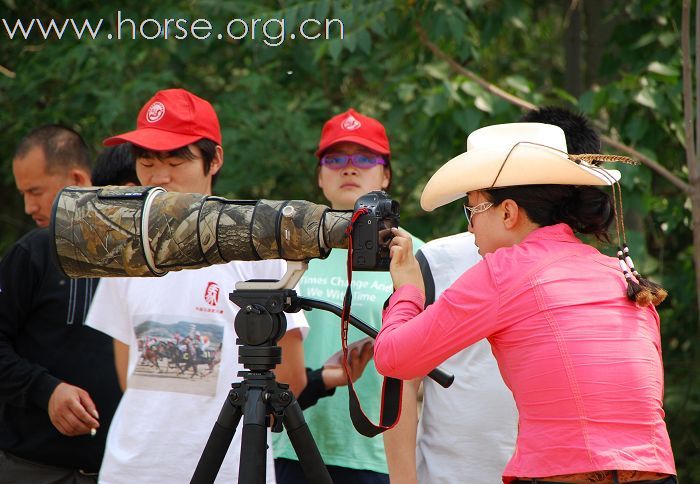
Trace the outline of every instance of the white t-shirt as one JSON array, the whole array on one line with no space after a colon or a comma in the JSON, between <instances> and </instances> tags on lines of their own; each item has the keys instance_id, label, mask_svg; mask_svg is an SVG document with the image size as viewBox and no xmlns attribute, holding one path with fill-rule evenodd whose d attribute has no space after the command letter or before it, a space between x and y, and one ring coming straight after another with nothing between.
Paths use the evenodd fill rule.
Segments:
<instances>
[{"instance_id":1,"label":"white t-shirt","mask_svg":"<svg viewBox=\"0 0 700 484\"><path fill-rule=\"evenodd\" d=\"M238 309L228 298L236 282L251 279L280 279L287 268L284 261L271 260L256 262L238 262L170 273L161 278L106 278L101 280L87 318L87 324L130 346L127 387L110 427L99 481L106 483L189 483L193 473L233 382L241 380L236 373L244 368L238 362L238 348L235 342L234 320ZM237 482L243 418L239 425L215 482ZM302 312L287 315L287 329L309 328ZM275 483L268 430L267 483Z\"/></svg>"},{"instance_id":2,"label":"white t-shirt","mask_svg":"<svg viewBox=\"0 0 700 484\"><path fill-rule=\"evenodd\" d=\"M492 484L501 481L502 471L514 450L517 433L517 410L511 393L504 384L488 341L482 340L456 354L441 364L440 368L455 375L455 381L447 390L428 378L423 379L424 397L422 414L419 422L417 446L417 470L419 482L427 484L450 484L468 481L474 484ZM463 233L428 242L420 249L429 265L433 278L436 298L468 269L480 260L472 233Z\"/></svg>"}]
</instances>

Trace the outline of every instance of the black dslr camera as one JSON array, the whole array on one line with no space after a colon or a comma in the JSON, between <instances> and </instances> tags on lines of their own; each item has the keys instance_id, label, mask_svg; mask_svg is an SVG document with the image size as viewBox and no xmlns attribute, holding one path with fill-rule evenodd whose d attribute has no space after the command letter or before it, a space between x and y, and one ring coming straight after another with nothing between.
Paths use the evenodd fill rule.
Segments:
<instances>
[{"instance_id":1,"label":"black dslr camera","mask_svg":"<svg viewBox=\"0 0 700 484\"><path fill-rule=\"evenodd\" d=\"M362 196L356 201L354 209L357 213L359 209L366 208L368 212L358 217L352 228L352 245L353 249L352 260L353 270L368 271L385 271L389 270L390 259L389 244L393 236L390 229L399 225L399 203L391 198L383 191L372 191Z\"/></svg>"}]
</instances>

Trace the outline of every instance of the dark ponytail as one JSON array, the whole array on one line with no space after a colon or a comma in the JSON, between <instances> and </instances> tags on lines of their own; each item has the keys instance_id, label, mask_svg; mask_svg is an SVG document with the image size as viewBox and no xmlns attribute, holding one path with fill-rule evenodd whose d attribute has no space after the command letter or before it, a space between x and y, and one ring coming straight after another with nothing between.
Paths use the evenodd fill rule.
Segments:
<instances>
[{"instance_id":1,"label":"dark ponytail","mask_svg":"<svg viewBox=\"0 0 700 484\"><path fill-rule=\"evenodd\" d=\"M589 186L557 185L525 185L501 188L496 188L485 190L487 198L497 205L507 199L512 199L525 211L531 221L541 226L547 226L565 222L575 232L594 235L599 240L609 242L608 230L614 218L612 197L597 187Z\"/></svg>"}]
</instances>

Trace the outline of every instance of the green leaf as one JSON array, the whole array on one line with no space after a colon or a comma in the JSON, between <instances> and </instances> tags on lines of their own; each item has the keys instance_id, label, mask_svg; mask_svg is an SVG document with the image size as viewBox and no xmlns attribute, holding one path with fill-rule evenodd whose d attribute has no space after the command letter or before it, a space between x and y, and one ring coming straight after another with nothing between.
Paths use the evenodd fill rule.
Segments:
<instances>
[{"instance_id":1,"label":"green leaf","mask_svg":"<svg viewBox=\"0 0 700 484\"><path fill-rule=\"evenodd\" d=\"M430 76L437 79L444 80L448 77L443 64L428 64L423 66L423 70Z\"/></svg>"},{"instance_id":2,"label":"green leaf","mask_svg":"<svg viewBox=\"0 0 700 484\"><path fill-rule=\"evenodd\" d=\"M334 39L327 42L328 47L328 52L332 59L337 60L339 57L343 47L343 43L344 39Z\"/></svg>"},{"instance_id":3,"label":"green leaf","mask_svg":"<svg viewBox=\"0 0 700 484\"><path fill-rule=\"evenodd\" d=\"M425 114L431 117L443 112L448 108L449 104L449 98L445 93L441 91L442 92L436 92L427 96L424 102L423 110Z\"/></svg>"},{"instance_id":4,"label":"green leaf","mask_svg":"<svg viewBox=\"0 0 700 484\"><path fill-rule=\"evenodd\" d=\"M330 10L331 4L330 0L321 0L316 3L314 14L314 18L322 22L328 17Z\"/></svg>"},{"instance_id":5,"label":"green leaf","mask_svg":"<svg viewBox=\"0 0 700 484\"><path fill-rule=\"evenodd\" d=\"M635 143L639 140L645 135L648 128L648 121L646 117L640 116L635 116L625 125L624 134L629 138L632 143Z\"/></svg>"},{"instance_id":6,"label":"green leaf","mask_svg":"<svg viewBox=\"0 0 700 484\"><path fill-rule=\"evenodd\" d=\"M593 91L588 91L581 95L578 103L578 107L582 110L581 111L590 115L594 112L594 108L595 94Z\"/></svg>"},{"instance_id":7,"label":"green leaf","mask_svg":"<svg viewBox=\"0 0 700 484\"><path fill-rule=\"evenodd\" d=\"M398 86L397 90L397 94L399 98L403 103L407 104L415 100L416 96L415 94L416 90L416 86L412 84L407 84L403 83Z\"/></svg>"},{"instance_id":8,"label":"green leaf","mask_svg":"<svg viewBox=\"0 0 700 484\"><path fill-rule=\"evenodd\" d=\"M505 83L509 86L518 91L524 93L528 94L531 90L529 85L527 81L524 77L520 76L510 76L505 79Z\"/></svg>"},{"instance_id":9,"label":"green leaf","mask_svg":"<svg viewBox=\"0 0 700 484\"><path fill-rule=\"evenodd\" d=\"M656 41L659 38L655 32L649 32L639 37L639 39L630 46L633 49L637 49L648 45Z\"/></svg>"},{"instance_id":10,"label":"green leaf","mask_svg":"<svg viewBox=\"0 0 700 484\"><path fill-rule=\"evenodd\" d=\"M653 61L648 65L647 70L654 73L664 76L675 77L679 76L679 72L677 68L662 63L657 61Z\"/></svg>"},{"instance_id":11,"label":"green leaf","mask_svg":"<svg viewBox=\"0 0 700 484\"><path fill-rule=\"evenodd\" d=\"M459 85L460 89L471 97L475 97L483 92L483 88L473 81L469 80L466 80Z\"/></svg>"},{"instance_id":12,"label":"green leaf","mask_svg":"<svg viewBox=\"0 0 700 484\"><path fill-rule=\"evenodd\" d=\"M357 43L361 50L367 54L369 54L371 50L372 43L370 33L366 30L362 30L357 33L358 37Z\"/></svg>"},{"instance_id":13,"label":"green leaf","mask_svg":"<svg viewBox=\"0 0 700 484\"><path fill-rule=\"evenodd\" d=\"M573 106L577 105L578 101L575 96L574 96L567 91L563 89L554 87L551 92L559 98L565 101Z\"/></svg>"},{"instance_id":14,"label":"green leaf","mask_svg":"<svg viewBox=\"0 0 700 484\"><path fill-rule=\"evenodd\" d=\"M466 135L479 128L481 124L482 117L482 113L475 109L459 109L454 112L453 117L454 121L461 127L465 134L464 139L466 143Z\"/></svg>"},{"instance_id":15,"label":"green leaf","mask_svg":"<svg viewBox=\"0 0 700 484\"><path fill-rule=\"evenodd\" d=\"M493 101L490 95L486 94L487 93L482 93L475 98L474 103L475 107L482 111L489 113L493 112Z\"/></svg>"},{"instance_id":16,"label":"green leaf","mask_svg":"<svg viewBox=\"0 0 700 484\"><path fill-rule=\"evenodd\" d=\"M642 105L655 110L657 106L655 98L652 93L648 88L644 88L637 93L634 97L635 101Z\"/></svg>"},{"instance_id":17,"label":"green leaf","mask_svg":"<svg viewBox=\"0 0 700 484\"><path fill-rule=\"evenodd\" d=\"M660 44L664 47L669 47L679 43L679 35L675 32L664 32L658 36L658 40Z\"/></svg>"}]
</instances>

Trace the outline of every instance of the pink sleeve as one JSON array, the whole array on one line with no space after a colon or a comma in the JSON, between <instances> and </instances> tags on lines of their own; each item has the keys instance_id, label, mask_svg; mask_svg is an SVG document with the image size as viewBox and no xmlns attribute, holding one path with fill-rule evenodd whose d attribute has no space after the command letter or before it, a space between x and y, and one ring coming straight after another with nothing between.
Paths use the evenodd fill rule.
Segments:
<instances>
[{"instance_id":1,"label":"pink sleeve","mask_svg":"<svg viewBox=\"0 0 700 484\"><path fill-rule=\"evenodd\" d=\"M375 366L380 374L406 380L424 376L448 358L468 346L498 331L497 317L499 306L498 290L485 261L481 261L465 273L432 305L422 312L424 297L416 287L409 285L403 286L393 294L383 315L382 328L375 341L374 352Z\"/></svg>"}]
</instances>

